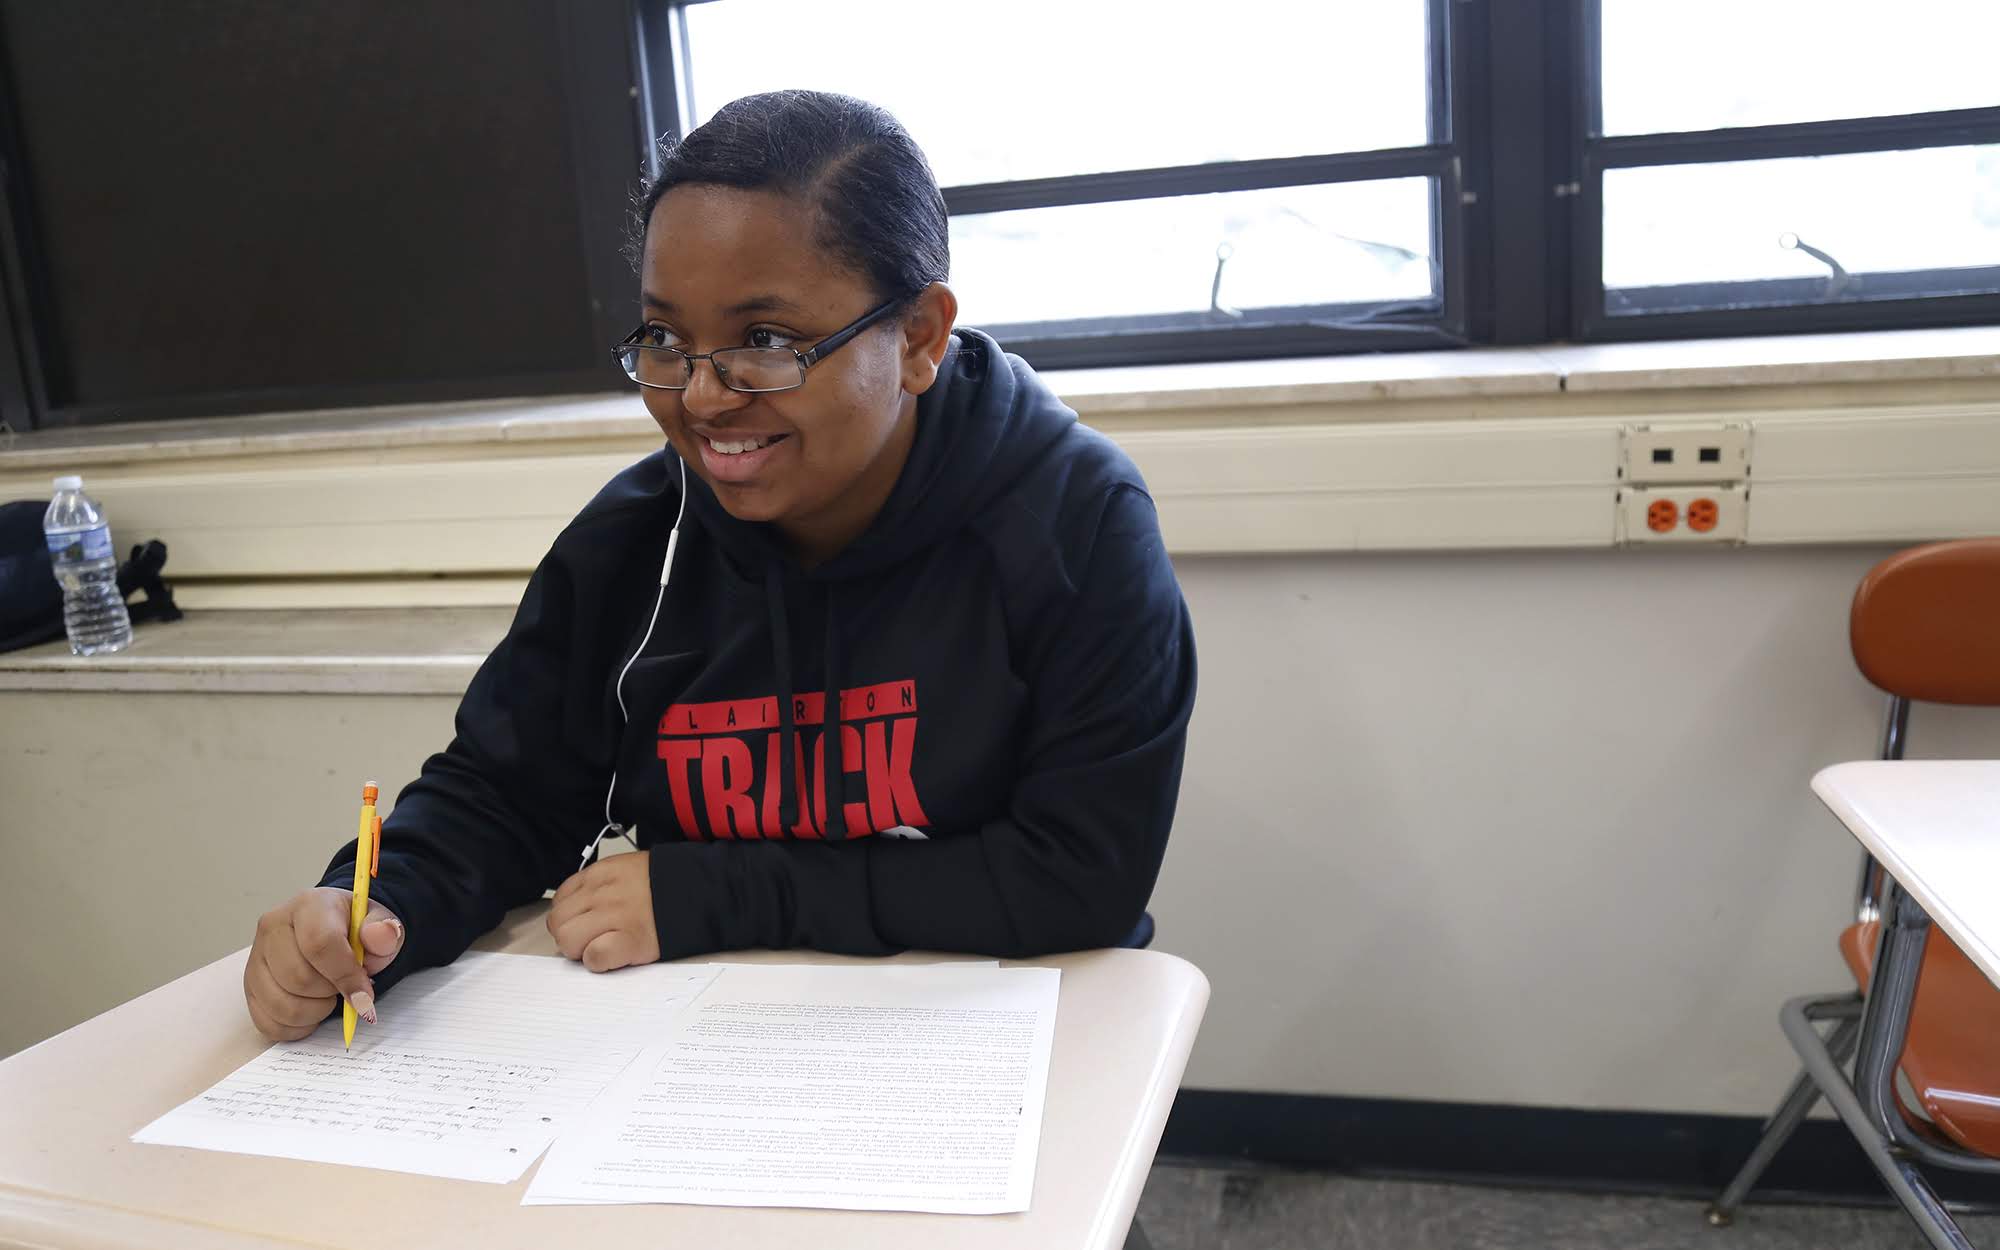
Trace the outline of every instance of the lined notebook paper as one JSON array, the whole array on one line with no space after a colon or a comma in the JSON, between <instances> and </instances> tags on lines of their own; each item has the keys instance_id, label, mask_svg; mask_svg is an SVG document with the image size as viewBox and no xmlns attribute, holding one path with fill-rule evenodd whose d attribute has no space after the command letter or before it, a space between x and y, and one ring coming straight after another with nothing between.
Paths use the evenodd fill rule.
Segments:
<instances>
[{"instance_id":1,"label":"lined notebook paper","mask_svg":"<svg viewBox=\"0 0 2000 1250\"><path fill-rule=\"evenodd\" d=\"M381 1001L379 1024L360 1028L351 1051L342 1048L338 1014L304 1040L274 1045L218 1084L135 1133L132 1141L361 1166L494 1183L512 1182L646 1046L662 1042L675 1018L719 973L713 965L648 965L597 975L564 958L468 952L448 967L413 973Z\"/></svg>"}]
</instances>

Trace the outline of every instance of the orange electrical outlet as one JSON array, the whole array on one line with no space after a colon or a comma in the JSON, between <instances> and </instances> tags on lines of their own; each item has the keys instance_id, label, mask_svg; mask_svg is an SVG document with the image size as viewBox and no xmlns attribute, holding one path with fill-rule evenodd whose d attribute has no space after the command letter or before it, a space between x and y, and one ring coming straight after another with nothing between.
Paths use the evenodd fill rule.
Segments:
<instances>
[{"instance_id":1,"label":"orange electrical outlet","mask_svg":"<svg viewBox=\"0 0 2000 1250\"><path fill-rule=\"evenodd\" d=\"M1617 510L1614 525L1620 543L1652 544L1733 544L1747 541L1748 487L1734 484L1704 484L1684 487L1638 487L1619 491L1615 497Z\"/></svg>"}]
</instances>

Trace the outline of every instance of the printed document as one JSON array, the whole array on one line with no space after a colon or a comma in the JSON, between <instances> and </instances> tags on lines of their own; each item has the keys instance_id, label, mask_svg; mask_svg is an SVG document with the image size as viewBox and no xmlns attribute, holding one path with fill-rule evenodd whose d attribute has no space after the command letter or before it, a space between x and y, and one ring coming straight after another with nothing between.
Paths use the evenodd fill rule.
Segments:
<instances>
[{"instance_id":1,"label":"printed document","mask_svg":"<svg viewBox=\"0 0 2000 1250\"><path fill-rule=\"evenodd\" d=\"M672 1023L667 1044L647 1050L555 1144L529 1187L525 1204L649 1202L979 1213L1024 1212L1031 1196L1060 981L1057 969L946 966L727 966L693 1005Z\"/></svg>"},{"instance_id":2,"label":"printed document","mask_svg":"<svg viewBox=\"0 0 2000 1250\"><path fill-rule=\"evenodd\" d=\"M564 958L469 952L447 967L412 973L381 1002L378 1023L358 1029L351 1052L342 1048L338 1013L307 1038L273 1046L205 1092L133 1134L133 1141L353 1165L495 1183L512 1182L645 1048L668 1039L672 1022L718 974L716 966L658 964L597 975Z\"/></svg>"}]
</instances>

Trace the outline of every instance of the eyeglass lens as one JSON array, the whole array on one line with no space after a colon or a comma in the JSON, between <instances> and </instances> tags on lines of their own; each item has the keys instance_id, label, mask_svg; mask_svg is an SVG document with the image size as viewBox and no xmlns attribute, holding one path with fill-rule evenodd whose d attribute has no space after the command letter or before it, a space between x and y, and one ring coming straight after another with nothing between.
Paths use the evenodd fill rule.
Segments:
<instances>
[{"instance_id":1,"label":"eyeglass lens","mask_svg":"<svg viewBox=\"0 0 2000 1250\"><path fill-rule=\"evenodd\" d=\"M791 349L746 347L718 351L710 359L725 385L740 392L791 389L803 383L803 369L798 357ZM691 382L694 363L689 357L673 350L632 346L619 353L625 369L634 380L644 385L684 390Z\"/></svg>"}]
</instances>

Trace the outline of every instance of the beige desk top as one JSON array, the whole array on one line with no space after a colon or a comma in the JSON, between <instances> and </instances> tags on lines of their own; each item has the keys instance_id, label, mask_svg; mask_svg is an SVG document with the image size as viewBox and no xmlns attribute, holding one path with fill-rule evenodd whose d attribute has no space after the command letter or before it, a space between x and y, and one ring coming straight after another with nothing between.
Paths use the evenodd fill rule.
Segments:
<instances>
[{"instance_id":1,"label":"beige desk top","mask_svg":"<svg viewBox=\"0 0 2000 1250\"><path fill-rule=\"evenodd\" d=\"M1837 764L1821 770L1811 782L1815 792L1871 853L1996 986L2000 986L2000 872L2000 760L1872 760Z\"/></svg>"},{"instance_id":2,"label":"beige desk top","mask_svg":"<svg viewBox=\"0 0 2000 1250\"><path fill-rule=\"evenodd\" d=\"M1002 1217L682 1206L520 1207L530 1177L502 1186L129 1142L130 1133L207 1087L264 1049L242 1006L240 951L0 1063L0 1247L62 1247L71 1250L247 1250L280 1246L513 1248L663 1246L860 1248L935 1247L1116 1250L1125 1235L1207 1001L1207 979L1185 960L1154 952L1110 950L1033 961L1064 972L1031 1211ZM538 905L514 912L479 948L552 955ZM759 962L850 962L800 951L724 957Z\"/></svg>"}]
</instances>

